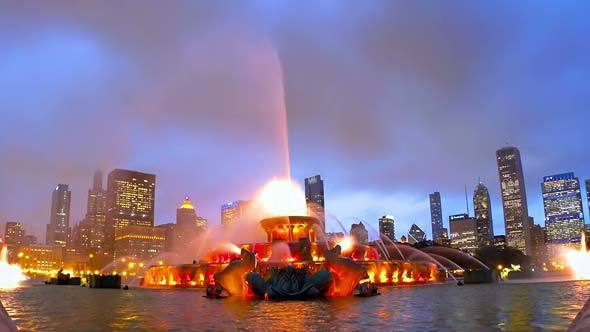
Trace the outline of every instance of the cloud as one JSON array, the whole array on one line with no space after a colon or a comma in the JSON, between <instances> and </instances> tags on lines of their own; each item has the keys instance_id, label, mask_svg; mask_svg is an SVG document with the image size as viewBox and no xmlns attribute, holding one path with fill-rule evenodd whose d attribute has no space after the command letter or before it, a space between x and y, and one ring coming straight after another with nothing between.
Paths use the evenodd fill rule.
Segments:
<instances>
[{"instance_id":1,"label":"cloud","mask_svg":"<svg viewBox=\"0 0 590 332\"><path fill-rule=\"evenodd\" d=\"M9 4L0 14L0 41L4 50L0 55L0 183L0 220L20 219L41 236L48 218L50 190L60 181L73 186L74 221L83 217L87 192L94 169L132 168L158 174L157 223L170 222L184 193L193 196L201 213L217 222L221 202L249 198L266 180L290 171L297 180L320 173L326 181L327 208L339 218L356 217L373 221L387 212L394 215L402 229L414 222L429 232L428 192L441 190L445 215L464 211L464 185L470 194L479 177L488 187L494 203L495 233L504 233L494 151L507 143L521 148L531 211L538 223L543 217L539 183L543 175L571 170L588 179L588 156L585 152L590 44L584 37L590 24L583 16L587 5L540 3L524 5L501 1L492 5L468 2L436 4L377 1L344 4L327 1L310 6L293 2L259 1L246 3L181 1L163 9L157 2L124 2L113 8L101 2L73 4L59 1L50 5Z\"/></svg>"}]
</instances>

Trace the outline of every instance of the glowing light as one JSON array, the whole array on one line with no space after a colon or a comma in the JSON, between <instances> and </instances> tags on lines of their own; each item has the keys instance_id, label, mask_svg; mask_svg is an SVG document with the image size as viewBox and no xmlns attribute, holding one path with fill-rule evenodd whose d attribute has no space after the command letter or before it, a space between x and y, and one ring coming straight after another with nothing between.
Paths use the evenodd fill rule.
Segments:
<instances>
[{"instance_id":1,"label":"glowing light","mask_svg":"<svg viewBox=\"0 0 590 332\"><path fill-rule=\"evenodd\" d=\"M178 208L183 209L187 209L194 210L194 207L191 201L189 196L186 196L184 200L182 205Z\"/></svg>"},{"instance_id":2,"label":"glowing light","mask_svg":"<svg viewBox=\"0 0 590 332\"><path fill-rule=\"evenodd\" d=\"M351 251L354 247L355 243L354 238L353 238L349 236L345 236L341 238L340 238L336 245L340 245L342 252L347 252Z\"/></svg>"},{"instance_id":3,"label":"glowing light","mask_svg":"<svg viewBox=\"0 0 590 332\"><path fill-rule=\"evenodd\" d=\"M574 272L577 279L586 280L590 279L590 253L586 247L586 238L584 232L582 234L582 238L579 250L567 249L565 253L565 256L569 266L571 267Z\"/></svg>"},{"instance_id":4,"label":"glowing light","mask_svg":"<svg viewBox=\"0 0 590 332\"><path fill-rule=\"evenodd\" d=\"M219 249L226 250L230 252L231 253L239 255L241 254L241 248L236 245L232 243L226 242L228 243L223 243L218 246Z\"/></svg>"},{"instance_id":5,"label":"glowing light","mask_svg":"<svg viewBox=\"0 0 590 332\"><path fill-rule=\"evenodd\" d=\"M289 215L294 216L307 216L307 211L304 192L302 190L296 183L286 179L275 179L266 184L257 197L257 201L263 206L266 212L274 216L285 216Z\"/></svg>"},{"instance_id":6,"label":"glowing light","mask_svg":"<svg viewBox=\"0 0 590 332\"><path fill-rule=\"evenodd\" d=\"M414 280L414 278L410 277L407 276L407 270L404 270L402 276L402 282L407 283L413 282Z\"/></svg>"},{"instance_id":7,"label":"glowing light","mask_svg":"<svg viewBox=\"0 0 590 332\"><path fill-rule=\"evenodd\" d=\"M388 282L388 278L386 272L386 270L384 269L382 269L379 276L379 279L381 283L385 283Z\"/></svg>"},{"instance_id":8,"label":"glowing light","mask_svg":"<svg viewBox=\"0 0 590 332\"><path fill-rule=\"evenodd\" d=\"M19 287L20 282L26 280L26 278L21 269L18 265L14 264L8 264L7 259L7 250L6 246L3 246L0 252L0 289L10 289Z\"/></svg>"}]
</instances>

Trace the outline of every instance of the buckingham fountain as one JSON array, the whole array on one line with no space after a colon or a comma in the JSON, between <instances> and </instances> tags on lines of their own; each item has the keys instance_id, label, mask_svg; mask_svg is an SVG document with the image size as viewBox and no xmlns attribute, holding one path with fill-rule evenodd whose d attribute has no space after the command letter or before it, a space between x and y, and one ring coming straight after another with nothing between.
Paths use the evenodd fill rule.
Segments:
<instances>
[{"instance_id":1,"label":"buckingham fountain","mask_svg":"<svg viewBox=\"0 0 590 332\"><path fill-rule=\"evenodd\" d=\"M152 266L147 269L141 282L143 287L162 287L205 288L209 297L241 296L246 298L303 299L320 297L351 296L357 289L360 296L372 295L376 294L376 285L402 285L423 284L442 280L437 265L429 260L415 260L411 261L391 259L378 245L362 244L355 243L350 237L345 237L334 242L328 240L324 234L317 218L305 215L305 210L299 209L299 215L281 215L276 213L259 221L259 225L266 234L266 242L235 244L220 246L210 251L201 259L190 264ZM276 199L282 195L272 192L266 195Z\"/></svg>"}]
</instances>

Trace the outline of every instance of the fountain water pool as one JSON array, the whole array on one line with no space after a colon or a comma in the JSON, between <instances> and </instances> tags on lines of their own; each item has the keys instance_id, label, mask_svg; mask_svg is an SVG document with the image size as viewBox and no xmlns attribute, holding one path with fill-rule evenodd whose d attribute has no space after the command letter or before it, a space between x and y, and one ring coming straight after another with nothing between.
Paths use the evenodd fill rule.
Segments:
<instances>
[{"instance_id":1,"label":"fountain water pool","mask_svg":"<svg viewBox=\"0 0 590 332\"><path fill-rule=\"evenodd\" d=\"M323 270L330 271L333 280L330 288L324 293L328 296L349 296L359 284L367 282L383 285L402 285L424 283L440 280L437 265L428 261L413 261L389 260L381 256L378 249L371 245L362 245L354 243L351 238L345 237L340 243L323 243L317 241L319 223L316 218L305 216L283 216L263 219L261 225L267 234L267 243L243 244L230 248L227 244L210 251L203 260L195 264L151 266L145 273L142 285L148 287L205 287L216 283L221 285L231 295L250 295L245 278L246 274L253 272L263 276L269 273L279 275L277 271L289 266L300 270L294 270L295 275L304 269L310 277ZM240 275L234 277L221 277L230 270ZM250 253L255 260L243 261ZM243 252L237 253L238 248Z\"/></svg>"}]
</instances>

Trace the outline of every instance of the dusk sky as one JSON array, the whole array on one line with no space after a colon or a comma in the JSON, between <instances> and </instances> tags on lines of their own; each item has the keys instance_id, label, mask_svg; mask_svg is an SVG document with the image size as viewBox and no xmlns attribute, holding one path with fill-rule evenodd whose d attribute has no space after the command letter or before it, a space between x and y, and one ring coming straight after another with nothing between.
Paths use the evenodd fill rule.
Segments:
<instances>
[{"instance_id":1,"label":"dusk sky","mask_svg":"<svg viewBox=\"0 0 590 332\"><path fill-rule=\"evenodd\" d=\"M197 212L218 225L220 205L226 201L251 198L267 180L287 175L288 168L296 181L319 173L324 178L327 213L341 219L347 227L358 218L377 228L377 218L387 213L395 216L397 238L415 222L431 236L428 194L435 190L441 191L446 227L449 214L465 212L465 184L470 200L479 177L492 196L495 234L505 234L494 151L508 144L521 149L530 213L537 223L544 224L540 184L543 176L572 171L583 181L590 177L588 138L590 114L590 26L588 2L548 1L521 2L435 1L261 1L176 1L173 9L158 1L120 1L116 7L102 2L3 2L0 8L0 222L18 220L43 243L49 216L51 192L58 183L70 184L72 192L72 224L83 219L94 170L131 169L157 174L156 225L174 221L176 209L187 193L196 202ZM340 231L336 223L328 217L328 231ZM589 215L585 202L586 223Z\"/></svg>"}]
</instances>

